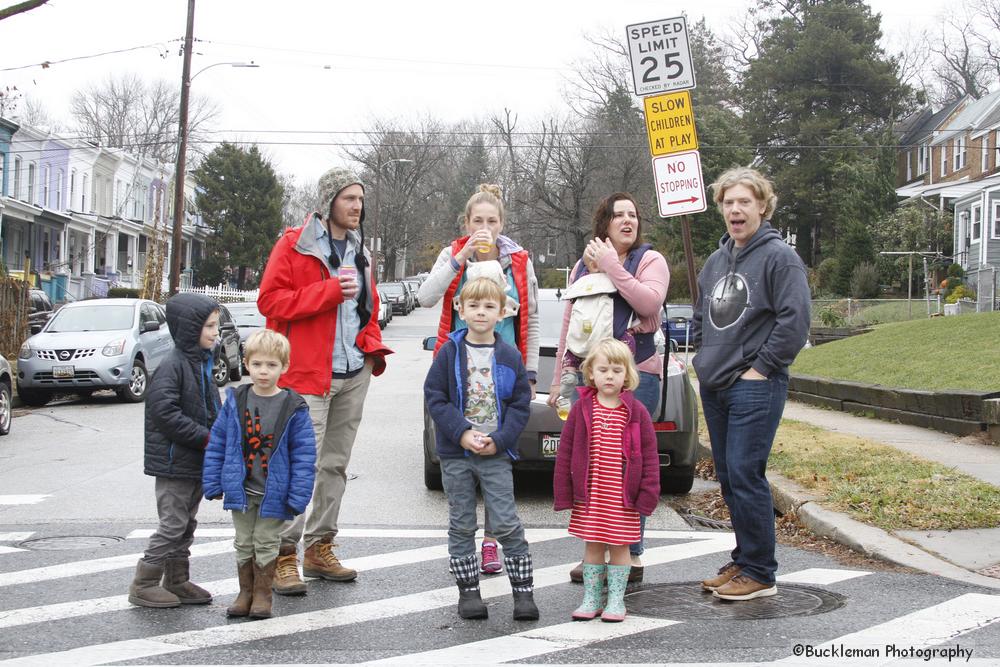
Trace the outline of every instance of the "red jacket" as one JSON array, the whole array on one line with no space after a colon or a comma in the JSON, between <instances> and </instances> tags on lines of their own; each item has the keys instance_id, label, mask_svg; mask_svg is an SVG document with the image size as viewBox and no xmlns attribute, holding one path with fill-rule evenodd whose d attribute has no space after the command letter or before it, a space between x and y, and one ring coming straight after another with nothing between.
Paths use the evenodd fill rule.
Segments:
<instances>
[{"instance_id":1,"label":"red jacket","mask_svg":"<svg viewBox=\"0 0 1000 667\"><path fill-rule=\"evenodd\" d=\"M620 395L628 414L622 442L622 451L625 462L623 484L623 506L637 511L644 516L651 516L657 505L660 491L659 464L656 435L648 412L630 391L623 391ZM587 386L577 389L581 397L574 404L564 425L559 444L553 480L554 510L572 509L574 501L589 503L588 481L593 413L593 399L596 393L594 388Z\"/></svg>"},{"instance_id":2,"label":"red jacket","mask_svg":"<svg viewBox=\"0 0 1000 667\"><path fill-rule=\"evenodd\" d=\"M264 271L257 301L259 310L266 318L266 327L285 335L291 341L290 369L280 377L279 386L290 388L301 394L324 395L329 392L332 380L332 363L338 308L344 300L339 281L331 278L331 273L321 258L304 250L309 242L299 243L303 231L312 229L311 220L300 227L287 230L273 248ZM385 356L393 351L383 345L378 320L379 300L370 265L365 269L367 305L371 308L368 323L363 323L355 342L364 353L374 359L373 375L380 375L385 369Z\"/></svg>"}]
</instances>

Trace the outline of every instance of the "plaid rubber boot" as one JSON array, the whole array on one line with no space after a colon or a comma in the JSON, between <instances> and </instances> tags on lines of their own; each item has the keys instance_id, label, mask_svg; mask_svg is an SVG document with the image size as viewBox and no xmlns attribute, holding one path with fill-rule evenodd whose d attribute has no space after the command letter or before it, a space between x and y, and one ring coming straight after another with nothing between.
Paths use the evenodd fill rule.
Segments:
<instances>
[{"instance_id":1,"label":"plaid rubber boot","mask_svg":"<svg viewBox=\"0 0 1000 667\"><path fill-rule=\"evenodd\" d=\"M488 617L488 610L481 598L479 583L479 570L477 557L474 553L465 557L451 557L449 561L449 569L455 578L459 593L458 612L460 617L464 619L484 619Z\"/></svg>"},{"instance_id":2,"label":"plaid rubber boot","mask_svg":"<svg viewBox=\"0 0 1000 667\"><path fill-rule=\"evenodd\" d=\"M521 556L505 556L504 561L512 589L514 603L513 620L539 620L539 611L533 599L533 569L531 555L526 554Z\"/></svg>"}]
</instances>

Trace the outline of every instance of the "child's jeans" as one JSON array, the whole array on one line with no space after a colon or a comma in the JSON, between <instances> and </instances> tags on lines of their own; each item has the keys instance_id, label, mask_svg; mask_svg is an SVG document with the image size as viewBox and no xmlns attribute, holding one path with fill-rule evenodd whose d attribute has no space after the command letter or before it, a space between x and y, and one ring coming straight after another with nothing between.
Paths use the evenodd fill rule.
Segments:
<instances>
[{"instance_id":1,"label":"child's jeans","mask_svg":"<svg viewBox=\"0 0 1000 667\"><path fill-rule=\"evenodd\" d=\"M461 558L476 554L475 534L478 527L476 508L477 504L476 486L477 478L482 492L489 525L493 535L503 548L505 556L520 556L529 554L529 547L524 535L524 530L516 511L514 496L511 461L507 455L501 454L485 457L472 454L462 458L441 458L442 479L449 505L449 555L453 558Z\"/></svg>"},{"instance_id":2,"label":"child's jeans","mask_svg":"<svg viewBox=\"0 0 1000 667\"><path fill-rule=\"evenodd\" d=\"M232 517L235 529L234 544L237 556L237 562L241 564L254 559L261 566L266 566L278 556L280 542L280 534L286 523L281 519L259 517L259 511L263 496L246 493L247 507L246 512L232 511Z\"/></svg>"},{"instance_id":3,"label":"child's jeans","mask_svg":"<svg viewBox=\"0 0 1000 667\"><path fill-rule=\"evenodd\" d=\"M157 530L150 538L143 559L146 563L162 566L167 559L188 559L197 523L196 517L202 496L202 484L200 479L196 480L155 477L155 492L159 524Z\"/></svg>"}]
</instances>

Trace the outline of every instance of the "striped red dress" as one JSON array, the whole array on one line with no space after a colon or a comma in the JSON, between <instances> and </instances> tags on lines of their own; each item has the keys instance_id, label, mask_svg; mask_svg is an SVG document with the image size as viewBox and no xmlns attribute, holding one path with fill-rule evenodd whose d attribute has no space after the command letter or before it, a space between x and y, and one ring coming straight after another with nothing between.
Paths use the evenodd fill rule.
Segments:
<instances>
[{"instance_id":1,"label":"striped red dress","mask_svg":"<svg viewBox=\"0 0 1000 667\"><path fill-rule=\"evenodd\" d=\"M576 500L571 514L569 533L586 541L599 542L612 545L630 545L640 540L640 516L636 510L625 508L623 502L623 467L622 440L627 417L625 405L620 405L614 409L603 407L594 395L588 487L589 505Z\"/></svg>"}]
</instances>

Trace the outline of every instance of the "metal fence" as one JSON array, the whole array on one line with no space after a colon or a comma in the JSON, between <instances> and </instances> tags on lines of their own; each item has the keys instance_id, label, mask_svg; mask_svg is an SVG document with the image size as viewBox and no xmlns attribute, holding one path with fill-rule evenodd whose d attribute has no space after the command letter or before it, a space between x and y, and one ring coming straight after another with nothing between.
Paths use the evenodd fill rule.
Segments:
<instances>
[{"instance_id":1,"label":"metal fence","mask_svg":"<svg viewBox=\"0 0 1000 667\"><path fill-rule=\"evenodd\" d=\"M817 326L835 327L872 325L892 322L899 322L926 318L943 312L940 296L933 296L929 299L817 299L812 301L812 325Z\"/></svg>"}]
</instances>

